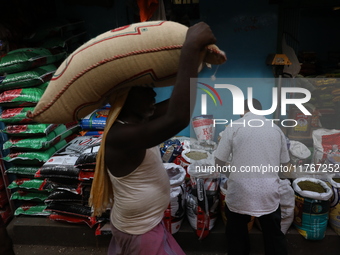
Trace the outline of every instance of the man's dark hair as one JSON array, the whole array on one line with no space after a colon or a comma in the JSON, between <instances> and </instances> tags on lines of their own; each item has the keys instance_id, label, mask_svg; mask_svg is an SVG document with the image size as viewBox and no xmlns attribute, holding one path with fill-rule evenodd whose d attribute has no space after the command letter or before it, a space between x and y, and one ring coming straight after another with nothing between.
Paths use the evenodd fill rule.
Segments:
<instances>
[{"instance_id":1,"label":"man's dark hair","mask_svg":"<svg viewBox=\"0 0 340 255\"><path fill-rule=\"evenodd\" d=\"M262 110L262 106L261 104L258 100L253 98L252 101L253 107L257 110ZM245 111L249 111L248 103L246 102L249 100L245 100L244 103L244 107Z\"/></svg>"}]
</instances>

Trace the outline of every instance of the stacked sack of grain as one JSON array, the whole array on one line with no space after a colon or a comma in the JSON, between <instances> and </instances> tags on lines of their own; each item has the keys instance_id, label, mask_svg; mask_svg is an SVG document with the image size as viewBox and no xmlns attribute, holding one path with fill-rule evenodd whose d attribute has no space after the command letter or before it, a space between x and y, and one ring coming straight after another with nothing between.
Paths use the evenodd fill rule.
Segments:
<instances>
[{"instance_id":1,"label":"stacked sack of grain","mask_svg":"<svg viewBox=\"0 0 340 255\"><path fill-rule=\"evenodd\" d=\"M5 157L3 159L8 162L7 172L15 179L9 188L14 190L12 199L18 202L19 207L14 214L46 215L40 211L44 208L43 200L48 193L49 189L45 184L46 180L34 180L34 176L39 167L51 157L54 152L67 144L79 130L78 122L67 123L62 125L49 123L41 124L25 117L27 112L33 110L45 91L58 66L67 56L68 52L85 40L81 37L85 34L82 21L70 22L66 20L56 20L51 22L42 24L23 39L23 45L6 52L0 59L0 102L1 112L0 119L5 125L2 131L8 141L2 143ZM44 196L37 198L37 194Z\"/></svg>"},{"instance_id":2,"label":"stacked sack of grain","mask_svg":"<svg viewBox=\"0 0 340 255\"><path fill-rule=\"evenodd\" d=\"M9 153L2 158L14 169L7 171L10 173L15 173L17 178L8 188L13 189L13 193L11 199L19 202L19 207L15 214L32 214L41 215L40 210L48 191L42 189L40 180L33 180L32 176L37 167L46 162L51 155L58 149L65 145L68 138L77 131L77 124L67 125L42 125L35 123L26 117L27 111L32 110L39 101L45 90L56 69L56 64L66 57L66 51L62 49L54 50L43 48L22 48L9 52L0 58L0 71L3 78L0 84L0 101L1 111L0 120L5 124L5 128L1 131L6 134L7 140L3 145L2 149ZM36 211L32 208L36 206L40 208Z\"/></svg>"},{"instance_id":3,"label":"stacked sack of grain","mask_svg":"<svg viewBox=\"0 0 340 255\"><path fill-rule=\"evenodd\" d=\"M74 223L85 223L92 228L99 220L91 215L91 209L88 205L88 201L91 184L94 174L94 170L96 157L101 141L101 137L95 136L78 136L68 143L65 147L53 154L51 158L39 168L35 175L36 178L41 178L48 180L49 186L51 190L49 195L44 200L46 207L44 211L50 213L49 218L53 220L64 221Z\"/></svg>"}]
</instances>

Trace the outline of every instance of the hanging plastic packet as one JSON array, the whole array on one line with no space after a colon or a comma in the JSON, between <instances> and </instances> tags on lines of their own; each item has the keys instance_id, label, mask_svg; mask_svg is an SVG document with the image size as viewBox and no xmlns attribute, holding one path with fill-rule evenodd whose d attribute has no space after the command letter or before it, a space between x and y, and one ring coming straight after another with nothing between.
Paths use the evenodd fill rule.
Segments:
<instances>
[{"instance_id":1,"label":"hanging plastic packet","mask_svg":"<svg viewBox=\"0 0 340 255\"><path fill-rule=\"evenodd\" d=\"M166 170L169 177L170 183L170 202L168 207L164 213L163 221L168 231L173 234L177 233L180 228L184 218L185 214L186 187L185 182L185 178L186 172L184 168L180 166L173 163L164 163L165 170Z\"/></svg>"},{"instance_id":2,"label":"hanging plastic packet","mask_svg":"<svg viewBox=\"0 0 340 255\"><path fill-rule=\"evenodd\" d=\"M216 172L205 171L206 167L211 166L211 162L206 162L206 165L203 165L197 162L196 162L188 166L188 172L190 176L190 182L191 186L188 192L187 199L187 214L190 225L196 230L196 233L200 240L206 237L214 226L217 218L219 206L219 195L218 191L220 179L220 174Z\"/></svg>"}]
</instances>

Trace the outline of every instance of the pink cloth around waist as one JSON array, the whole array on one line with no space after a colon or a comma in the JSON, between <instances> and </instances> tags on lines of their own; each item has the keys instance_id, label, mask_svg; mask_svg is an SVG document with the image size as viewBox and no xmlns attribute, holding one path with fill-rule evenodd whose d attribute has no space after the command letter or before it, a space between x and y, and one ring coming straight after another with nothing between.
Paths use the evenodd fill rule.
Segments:
<instances>
[{"instance_id":1,"label":"pink cloth around waist","mask_svg":"<svg viewBox=\"0 0 340 255\"><path fill-rule=\"evenodd\" d=\"M140 235L133 235L122 232L117 229L111 224L112 236L108 251L108 255L186 255L171 234L165 227L162 220L162 222L152 229L144 234Z\"/></svg>"}]
</instances>

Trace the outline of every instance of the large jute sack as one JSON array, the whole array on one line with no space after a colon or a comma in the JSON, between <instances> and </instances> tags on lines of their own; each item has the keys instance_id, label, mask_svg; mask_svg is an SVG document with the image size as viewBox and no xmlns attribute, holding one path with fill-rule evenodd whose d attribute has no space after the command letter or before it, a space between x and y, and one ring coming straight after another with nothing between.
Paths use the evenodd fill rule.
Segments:
<instances>
[{"instance_id":1,"label":"large jute sack","mask_svg":"<svg viewBox=\"0 0 340 255\"><path fill-rule=\"evenodd\" d=\"M65 123L82 118L100 107L106 102L109 95L118 89L134 86L142 86L161 87L174 85L179 63L180 52L185 39L188 27L175 22L167 21L149 21L129 25L105 32L85 43L71 54L58 68L45 92L33 112L28 113L28 117L39 123ZM215 45L209 45L202 56L202 62L213 64L220 64L226 61L226 55Z\"/></svg>"}]
</instances>

